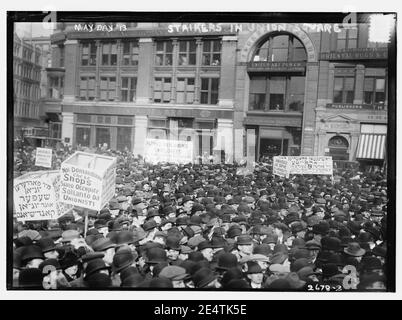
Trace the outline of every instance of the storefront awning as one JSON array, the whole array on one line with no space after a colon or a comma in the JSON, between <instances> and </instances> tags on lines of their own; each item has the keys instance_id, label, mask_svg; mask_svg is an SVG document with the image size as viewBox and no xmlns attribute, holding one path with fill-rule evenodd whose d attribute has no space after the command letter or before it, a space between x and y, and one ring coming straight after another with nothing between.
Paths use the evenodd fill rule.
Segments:
<instances>
[{"instance_id":1,"label":"storefront awning","mask_svg":"<svg viewBox=\"0 0 402 320\"><path fill-rule=\"evenodd\" d=\"M361 134L357 148L356 159L384 159L385 154L386 138L386 134Z\"/></svg>"}]
</instances>

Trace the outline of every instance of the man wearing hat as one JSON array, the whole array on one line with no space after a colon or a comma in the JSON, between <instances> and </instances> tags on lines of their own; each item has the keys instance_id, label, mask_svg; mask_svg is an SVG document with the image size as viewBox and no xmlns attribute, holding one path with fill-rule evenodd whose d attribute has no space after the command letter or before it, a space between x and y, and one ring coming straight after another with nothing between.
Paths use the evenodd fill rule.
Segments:
<instances>
[{"instance_id":1,"label":"man wearing hat","mask_svg":"<svg viewBox=\"0 0 402 320\"><path fill-rule=\"evenodd\" d=\"M191 278L191 276L185 272L187 270L179 266L172 265L172 266L165 266L159 274L160 277L164 277L172 281L173 288L186 288L185 280Z\"/></svg>"},{"instance_id":2,"label":"man wearing hat","mask_svg":"<svg viewBox=\"0 0 402 320\"><path fill-rule=\"evenodd\" d=\"M250 286L253 289L260 289L262 288L263 278L263 271L258 263L254 261L248 261L244 266L244 270L248 280L249 280Z\"/></svg>"},{"instance_id":3,"label":"man wearing hat","mask_svg":"<svg viewBox=\"0 0 402 320\"><path fill-rule=\"evenodd\" d=\"M208 262L211 262L213 260L213 256L214 250L211 243L207 240L204 241L198 244L197 249L203 256Z\"/></svg>"},{"instance_id":4,"label":"man wearing hat","mask_svg":"<svg viewBox=\"0 0 402 320\"><path fill-rule=\"evenodd\" d=\"M81 268L80 263L78 257L75 253L70 251L70 252L65 253L65 254L60 261L61 269L62 267L62 272L64 276L68 282L71 282L76 279L80 276Z\"/></svg>"},{"instance_id":5,"label":"man wearing hat","mask_svg":"<svg viewBox=\"0 0 402 320\"><path fill-rule=\"evenodd\" d=\"M100 238L95 241L92 245L93 250L96 252L100 252L104 253L103 261L109 266L111 266L113 262L113 258L115 253L115 249L116 245L108 238Z\"/></svg>"},{"instance_id":6,"label":"man wearing hat","mask_svg":"<svg viewBox=\"0 0 402 320\"><path fill-rule=\"evenodd\" d=\"M168 236L166 239L166 243L165 247L166 253L168 259L168 263L169 263L173 265L178 265L182 262L178 259L181 249L180 240L181 239L175 236Z\"/></svg>"},{"instance_id":7,"label":"man wearing hat","mask_svg":"<svg viewBox=\"0 0 402 320\"><path fill-rule=\"evenodd\" d=\"M53 240L50 238L43 238L39 240L38 239L37 243L41 248L43 254L46 259L58 259L59 255L59 252L55 249L57 249L57 247Z\"/></svg>"},{"instance_id":8,"label":"man wearing hat","mask_svg":"<svg viewBox=\"0 0 402 320\"><path fill-rule=\"evenodd\" d=\"M23 267L28 268L38 268L45 258L43 255L41 247L40 247L36 245L30 245L22 247L21 252L21 263Z\"/></svg>"},{"instance_id":9,"label":"man wearing hat","mask_svg":"<svg viewBox=\"0 0 402 320\"><path fill-rule=\"evenodd\" d=\"M275 233L277 237L277 244L282 244L286 243L286 242L289 237L288 228L284 223L278 222L272 225Z\"/></svg>"},{"instance_id":10,"label":"man wearing hat","mask_svg":"<svg viewBox=\"0 0 402 320\"><path fill-rule=\"evenodd\" d=\"M239 261L252 254L254 245L252 238L248 235L239 235L236 242L238 252L237 253L237 257Z\"/></svg>"}]
</instances>

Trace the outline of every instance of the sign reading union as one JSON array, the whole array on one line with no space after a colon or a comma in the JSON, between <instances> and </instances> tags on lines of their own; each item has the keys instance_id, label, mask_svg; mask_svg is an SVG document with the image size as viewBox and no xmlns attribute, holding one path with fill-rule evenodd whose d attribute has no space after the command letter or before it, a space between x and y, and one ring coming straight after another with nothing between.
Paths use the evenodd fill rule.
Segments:
<instances>
[{"instance_id":1,"label":"sign reading union","mask_svg":"<svg viewBox=\"0 0 402 320\"><path fill-rule=\"evenodd\" d=\"M305 66L306 66L305 62L275 62L257 61L253 61L255 62L250 62L247 64L249 72L250 71L276 71L280 72L283 71L287 71L304 72L305 70Z\"/></svg>"},{"instance_id":2,"label":"sign reading union","mask_svg":"<svg viewBox=\"0 0 402 320\"><path fill-rule=\"evenodd\" d=\"M387 59L388 55L387 48L360 48L356 49L348 49L344 51L340 51L324 52L320 54L320 60L347 60L370 59Z\"/></svg>"}]
</instances>

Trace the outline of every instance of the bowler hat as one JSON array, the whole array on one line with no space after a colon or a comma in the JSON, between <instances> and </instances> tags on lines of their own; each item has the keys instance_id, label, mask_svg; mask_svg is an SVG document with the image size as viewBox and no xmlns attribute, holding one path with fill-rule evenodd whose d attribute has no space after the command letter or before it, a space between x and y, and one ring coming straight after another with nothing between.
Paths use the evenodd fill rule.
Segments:
<instances>
[{"instance_id":1,"label":"bowler hat","mask_svg":"<svg viewBox=\"0 0 402 320\"><path fill-rule=\"evenodd\" d=\"M175 251L180 251L181 248L180 243L180 238L179 238L175 236L168 236L166 239L166 248L168 249L177 250Z\"/></svg>"},{"instance_id":2,"label":"bowler hat","mask_svg":"<svg viewBox=\"0 0 402 320\"><path fill-rule=\"evenodd\" d=\"M236 236L240 236L242 234L242 230L240 226L236 225L231 227L230 227L227 232L227 237L230 238L235 238Z\"/></svg>"},{"instance_id":3,"label":"bowler hat","mask_svg":"<svg viewBox=\"0 0 402 320\"><path fill-rule=\"evenodd\" d=\"M87 263L92 260L102 258L104 257L104 253L102 252L88 252L80 257L81 261Z\"/></svg>"},{"instance_id":4,"label":"bowler hat","mask_svg":"<svg viewBox=\"0 0 402 320\"><path fill-rule=\"evenodd\" d=\"M94 288L101 289L108 288L112 286L112 281L109 275L102 273L92 273L91 275L87 275L86 280L86 282L89 288Z\"/></svg>"},{"instance_id":5,"label":"bowler hat","mask_svg":"<svg viewBox=\"0 0 402 320\"><path fill-rule=\"evenodd\" d=\"M211 243L207 240L200 242L197 247L199 251L201 251L207 248L213 248Z\"/></svg>"},{"instance_id":6,"label":"bowler hat","mask_svg":"<svg viewBox=\"0 0 402 320\"><path fill-rule=\"evenodd\" d=\"M165 250L161 248L157 247L153 247L155 248L151 248L147 251L147 255L146 263L151 264L158 264L158 263L167 261L167 255Z\"/></svg>"},{"instance_id":7,"label":"bowler hat","mask_svg":"<svg viewBox=\"0 0 402 320\"><path fill-rule=\"evenodd\" d=\"M237 239L237 245L252 245L253 243L253 241L252 239L249 235L245 235L241 234L243 235L239 235Z\"/></svg>"},{"instance_id":8,"label":"bowler hat","mask_svg":"<svg viewBox=\"0 0 402 320\"><path fill-rule=\"evenodd\" d=\"M211 247L214 248L224 248L226 245L227 244L224 238L219 236L213 236L211 240Z\"/></svg>"},{"instance_id":9,"label":"bowler hat","mask_svg":"<svg viewBox=\"0 0 402 320\"><path fill-rule=\"evenodd\" d=\"M157 223L153 220L148 220L150 221L145 222L142 227L144 231L148 232L157 227Z\"/></svg>"},{"instance_id":10,"label":"bowler hat","mask_svg":"<svg viewBox=\"0 0 402 320\"><path fill-rule=\"evenodd\" d=\"M246 270L245 273L248 274L262 273L263 272L260 266L257 262L253 261L248 261L245 266L246 266Z\"/></svg>"},{"instance_id":11,"label":"bowler hat","mask_svg":"<svg viewBox=\"0 0 402 320\"><path fill-rule=\"evenodd\" d=\"M133 253L130 248L126 248L128 249L119 249L113 257L113 260L112 269L114 273L118 273L120 272L134 263L136 258L138 255L133 254Z\"/></svg>"},{"instance_id":12,"label":"bowler hat","mask_svg":"<svg viewBox=\"0 0 402 320\"><path fill-rule=\"evenodd\" d=\"M205 287L211 282L218 278L219 277L215 274L214 274L212 270L208 268L202 268L193 274L192 278L196 288L201 288Z\"/></svg>"},{"instance_id":13,"label":"bowler hat","mask_svg":"<svg viewBox=\"0 0 402 320\"><path fill-rule=\"evenodd\" d=\"M219 255L217 263L216 269L221 270L227 270L231 268L236 267L238 264L237 258L234 254L230 253L224 253L220 255Z\"/></svg>"},{"instance_id":14,"label":"bowler hat","mask_svg":"<svg viewBox=\"0 0 402 320\"><path fill-rule=\"evenodd\" d=\"M337 252L341 250L341 241L339 238L335 237L324 237L321 239L322 249L325 250L333 251Z\"/></svg>"},{"instance_id":15,"label":"bowler hat","mask_svg":"<svg viewBox=\"0 0 402 320\"><path fill-rule=\"evenodd\" d=\"M269 261L271 265L272 264L281 264L286 261L287 258L288 260L288 255L282 252L276 252L271 256Z\"/></svg>"},{"instance_id":16,"label":"bowler hat","mask_svg":"<svg viewBox=\"0 0 402 320\"><path fill-rule=\"evenodd\" d=\"M310 259L304 258L299 258L291 263L290 267L290 271L294 272L298 272L301 269L308 266L312 266L312 263L308 260Z\"/></svg>"},{"instance_id":17,"label":"bowler hat","mask_svg":"<svg viewBox=\"0 0 402 320\"><path fill-rule=\"evenodd\" d=\"M132 287L130 288L136 287L134 288L138 287L143 283L144 279L144 278L141 274L137 273L124 278L125 279L122 279L121 287Z\"/></svg>"},{"instance_id":18,"label":"bowler hat","mask_svg":"<svg viewBox=\"0 0 402 320\"><path fill-rule=\"evenodd\" d=\"M329 278L334 276L340 273L336 264L332 263L325 263L327 264L323 264L321 270L322 268L322 274L323 278Z\"/></svg>"},{"instance_id":19,"label":"bowler hat","mask_svg":"<svg viewBox=\"0 0 402 320\"><path fill-rule=\"evenodd\" d=\"M88 276L89 276L101 270L110 270L110 267L106 265L103 259L98 258L98 259L91 260L87 265L85 269L85 274L84 279L86 280Z\"/></svg>"},{"instance_id":20,"label":"bowler hat","mask_svg":"<svg viewBox=\"0 0 402 320\"><path fill-rule=\"evenodd\" d=\"M126 268L122 270L121 269L120 275L119 273L121 281L124 281L124 279L133 275L139 274L139 272L137 268L133 266L130 266Z\"/></svg>"},{"instance_id":21,"label":"bowler hat","mask_svg":"<svg viewBox=\"0 0 402 320\"><path fill-rule=\"evenodd\" d=\"M354 242L350 242L346 248L344 248L344 252L349 255L354 256L363 256L366 252L366 250L362 249L359 244L360 243Z\"/></svg>"},{"instance_id":22,"label":"bowler hat","mask_svg":"<svg viewBox=\"0 0 402 320\"><path fill-rule=\"evenodd\" d=\"M21 261L24 263L28 262L29 260L38 259L44 259L44 257L42 251L40 247L36 245L31 245L22 247L24 249L21 249Z\"/></svg>"},{"instance_id":23,"label":"bowler hat","mask_svg":"<svg viewBox=\"0 0 402 320\"><path fill-rule=\"evenodd\" d=\"M263 244L258 245L254 247L253 252L253 254L261 254L267 257L271 255L272 255L272 251L270 246L267 244L263 243Z\"/></svg>"},{"instance_id":24,"label":"bowler hat","mask_svg":"<svg viewBox=\"0 0 402 320\"><path fill-rule=\"evenodd\" d=\"M108 238L101 238L99 239L98 239L92 243L92 248L95 249L93 250L98 252L100 251L104 251L110 248L114 248L116 245Z\"/></svg>"},{"instance_id":25,"label":"bowler hat","mask_svg":"<svg viewBox=\"0 0 402 320\"><path fill-rule=\"evenodd\" d=\"M60 264L63 270L79 264L78 256L73 252L67 252L62 258L60 261Z\"/></svg>"},{"instance_id":26,"label":"bowler hat","mask_svg":"<svg viewBox=\"0 0 402 320\"><path fill-rule=\"evenodd\" d=\"M43 238L39 240L38 239L37 243L41 248L43 253L49 252L54 250L56 249L56 245L52 239L50 238Z\"/></svg>"}]
</instances>

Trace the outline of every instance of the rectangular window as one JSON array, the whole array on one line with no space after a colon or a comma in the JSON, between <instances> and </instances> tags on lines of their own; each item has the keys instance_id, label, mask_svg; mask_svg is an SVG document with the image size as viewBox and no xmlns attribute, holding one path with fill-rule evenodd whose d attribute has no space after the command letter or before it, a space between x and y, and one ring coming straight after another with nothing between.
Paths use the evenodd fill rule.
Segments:
<instances>
[{"instance_id":1,"label":"rectangular window","mask_svg":"<svg viewBox=\"0 0 402 320\"><path fill-rule=\"evenodd\" d=\"M90 131L91 133L90 127L78 127L77 125L76 130L76 144L79 145L89 147L90 143Z\"/></svg>"},{"instance_id":2,"label":"rectangular window","mask_svg":"<svg viewBox=\"0 0 402 320\"><path fill-rule=\"evenodd\" d=\"M84 43L82 44L82 48L81 65L84 66L95 66L96 64L96 60L97 50L96 45L94 42L90 43L92 42L88 43Z\"/></svg>"},{"instance_id":3,"label":"rectangular window","mask_svg":"<svg viewBox=\"0 0 402 320\"><path fill-rule=\"evenodd\" d=\"M336 103L353 103L354 97L354 78L350 77L335 77L334 80L334 91L333 102Z\"/></svg>"},{"instance_id":4,"label":"rectangular window","mask_svg":"<svg viewBox=\"0 0 402 320\"><path fill-rule=\"evenodd\" d=\"M202 78L201 81L201 95L200 100L201 104L209 104L214 105L218 103L219 82L219 78Z\"/></svg>"},{"instance_id":5,"label":"rectangular window","mask_svg":"<svg viewBox=\"0 0 402 320\"><path fill-rule=\"evenodd\" d=\"M114 77L100 77L100 100L103 101L113 101L115 100L116 82L116 78Z\"/></svg>"},{"instance_id":6,"label":"rectangular window","mask_svg":"<svg viewBox=\"0 0 402 320\"><path fill-rule=\"evenodd\" d=\"M191 65L195 65L196 63L196 42L194 41L179 41L179 60L178 64L181 66Z\"/></svg>"},{"instance_id":7,"label":"rectangular window","mask_svg":"<svg viewBox=\"0 0 402 320\"><path fill-rule=\"evenodd\" d=\"M117 150L123 151L127 149L129 151L131 151L131 140L132 128L124 127L118 127L117 130Z\"/></svg>"},{"instance_id":8,"label":"rectangular window","mask_svg":"<svg viewBox=\"0 0 402 320\"><path fill-rule=\"evenodd\" d=\"M203 43L202 64L202 65L207 66L219 66L221 63L221 41L219 40L204 40Z\"/></svg>"},{"instance_id":9,"label":"rectangular window","mask_svg":"<svg viewBox=\"0 0 402 320\"><path fill-rule=\"evenodd\" d=\"M170 66L172 65L173 57L173 46L172 41L158 41L157 40L156 45L155 65L160 66Z\"/></svg>"},{"instance_id":10,"label":"rectangular window","mask_svg":"<svg viewBox=\"0 0 402 320\"><path fill-rule=\"evenodd\" d=\"M272 110L284 110L285 99L286 85L286 78L284 77L271 77L268 84L269 86L269 90L270 94L269 99L269 109Z\"/></svg>"},{"instance_id":11,"label":"rectangular window","mask_svg":"<svg viewBox=\"0 0 402 320\"><path fill-rule=\"evenodd\" d=\"M288 93L288 101L287 101L289 108L290 111L303 111L304 101L305 77L299 76L293 76L291 77L290 78L290 83Z\"/></svg>"},{"instance_id":12,"label":"rectangular window","mask_svg":"<svg viewBox=\"0 0 402 320\"><path fill-rule=\"evenodd\" d=\"M132 125L133 123L133 118L131 117L119 116L117 119L117 123L121 125Z\"/></svg>"},{"instance_id":13,"label":"rectangular window","mask_svg":"<svg viewBox=\"0 0 402 320\"><path fill-rule=\"evenodd\" d=\"M94 76L92 77L81 77L80 80L80 99L83 100L87 100L91 101L95 99L95 78Z\"/></svg>"},{"instance_id":14,"label":"rectangular window","mask_svg":"<svg viewBox=\"0 0 402 320\"><path fill-rule=\"evenodd\" d=\"M90 123L91 121L91 115L87 114L76 114L76 121L79 122L86 123Z\"/></svg>"},{"instance_id":15,"label":"rectangular window","mask_svg":"<svg viewBox=\"0 0 402 320\"><path fill-rule=\"evenodd\" d=\"M123 42L123 55L122 64L126 66L137 66L138 64L139 49L137 41L133 41L131 42Z\"/></svg>"},{"instance_id":16,"label":"rectangular window","mask_svg":"<svg viewBox=\"0 0 402 320\"><path fill-rule=\"evenodd\" d=\"M102 65L108 65L113 66L117 65L117 44L114 42L110 42L106 43L102 43Z\"/></svg>"},{"instance_id":17,"label":"rectangular window","mask_svg":"<svg viewBox=\"0 0 402 320\"><path fill-rule=\"evenodd\" d=\"M64 67L65 52L65 48L64 45L61 45L59 46L60 52L59 67Z\"/></svg>"},{"instance_id":18,"label":"rectangular window","mask_svg":"<svg viewBox=\"0 0 402 320\"><path fill-rule=\"evenodd\" d=\"M364 80L364 103L367 104L385 104L385 79L383 78L367 77Z\"/></svg>"},{"instance_id":19,"label":"rectangular window","mask_svg":"<svg viewBox=\"0 0 402 320\"><path fill-rule=\"evenodd\" d=\"M127 102L131 102L135 101L136 95L136 90L137 78L133 77L122 77L121 80L121 101Z\"/></svg>"},{"instance_id":20,"label":"rectangular window","mask_svg":"<svg viewBox=\"0 0 402 320\"><path fill-rule=\"evenodd\" d=\"M266 95L267 87L267 81L266 77L252 77L250 80L249 106L250 110L264 110L265 108Z\"/></svg>"},{"instance_id":21,"label":"rectangular window","mask_svg":"<svg viewBox=\"0 0 402 320\"><path fill-rule=\"evenodd\" d=\"M153 99L155 103L169 103L171 99L171 78L156 77L154 80L154 88Z\"/></svg>"},{"instance_id":22,"label":"rectangular window","mask_svg":"<svg viewBox=\"0 0 402 320\"><path fill-rule=\"evenodd\" d=\"M195 88L194 90L195 79L193 78L177 78L176 97L176 101L177 103L186 104L193 104L194 100L194 96Z\"/></svg>"},{"instance_id":23,"label":"rectangular window","mask_svg":"<svg viewBox=\"0 0 402 320\"><path fill-rule=\"evenodd\" d=\"M337 50L358 48L357 47L358 36L358 32L357 28L353 29L342 29L337 35Z\"/></svg>"}]
</instances>

